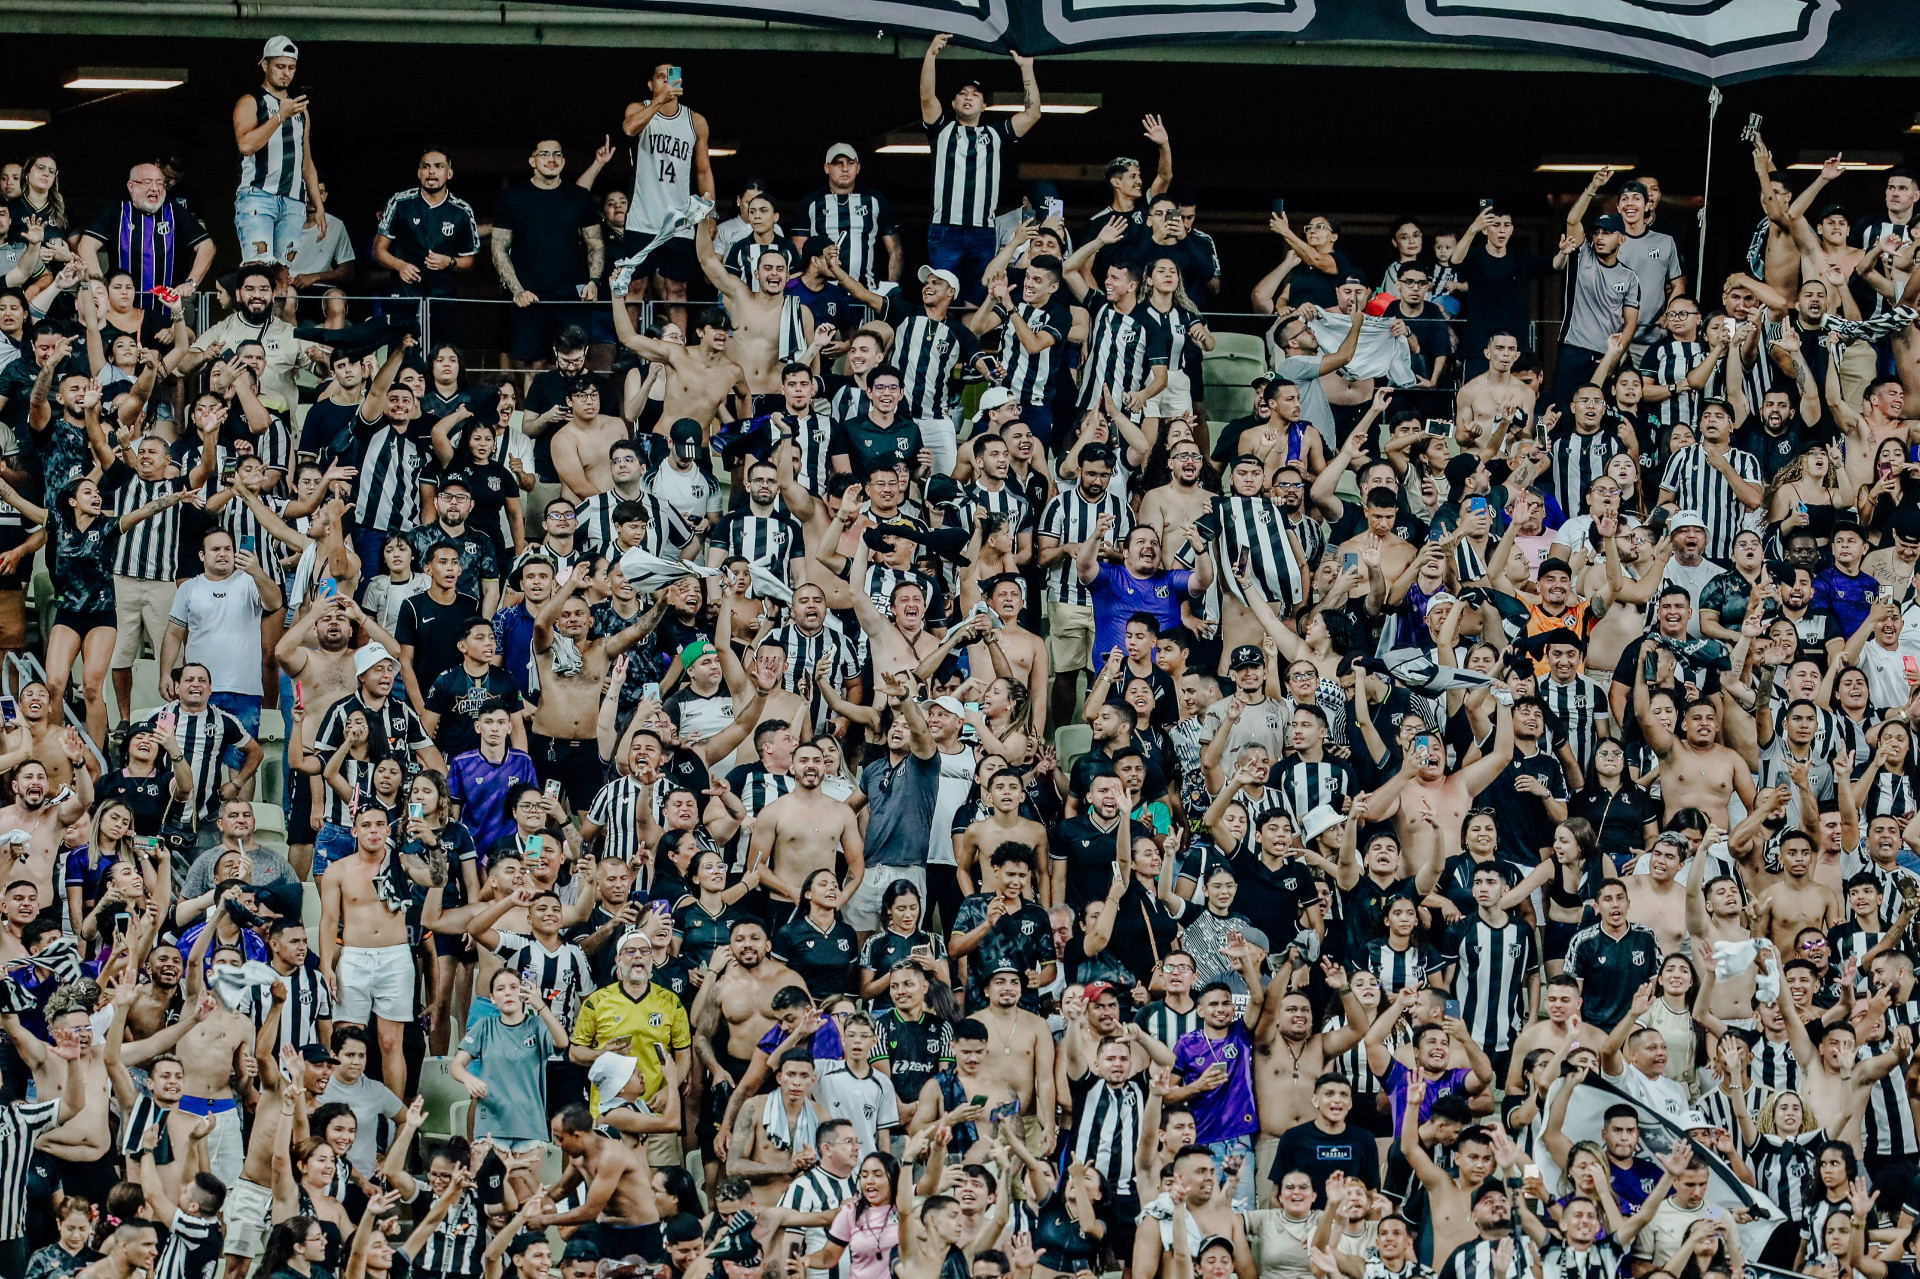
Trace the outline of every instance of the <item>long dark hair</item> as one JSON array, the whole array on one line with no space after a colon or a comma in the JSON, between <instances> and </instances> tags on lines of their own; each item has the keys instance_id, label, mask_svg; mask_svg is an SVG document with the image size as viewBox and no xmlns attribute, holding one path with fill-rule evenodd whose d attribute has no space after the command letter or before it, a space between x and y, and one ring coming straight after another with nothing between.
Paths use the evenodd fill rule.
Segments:
<instances>
[{"instance_id":1,"label":"long dark hair","mask_svg":"<svg viewBox=\"0 0 1920 1279\"><path fill-rule=\"evenodd\" d=\"M677 1212L698 1218L704 1215L697 1186L684 1167L676 1165L653 1170L663 1178L663 1192L674 1196L678 1204Z\"/></svg>"},{"instance_id":2,"label":"long dark hair","mask_svg":"<svg viewBox=\"0 0 1920 1279\"><path fill-rule=\"evenodd\" d=\"M268 1279L279 1270L291 1270L289 1262L306 1241L309 1231L319 1224L317 1218L306 1215L296 1215L274 1226L265 1244L258 1267L254 1273L257 1279Z\"/></svg>"},{"instance_id":3,"label":"long dark hair","mask_svg":"<svg viewBox=\"0 0 1920 1279\"><path fill-rule=\"evenodd\" d=\"M878 1161L886 1176L887 1195L885 1205L897 1216L899 1207L895 1200L900 1162L888 1152L877 1150L865 1156L861 1162L862 1168L868 1160ZM856 1187L856 1222L859 1214L876 1205L869 1205L864 1202L864 1197L859 1195ZM856 1182L859 1173L856 1169Z\"/></svg>"}]
</instances>

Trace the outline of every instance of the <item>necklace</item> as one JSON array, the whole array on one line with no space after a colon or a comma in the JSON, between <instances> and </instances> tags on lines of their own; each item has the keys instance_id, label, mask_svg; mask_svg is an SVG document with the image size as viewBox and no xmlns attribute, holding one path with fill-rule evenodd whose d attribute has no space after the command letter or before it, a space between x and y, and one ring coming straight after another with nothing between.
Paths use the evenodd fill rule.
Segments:
<instances>
[{"instance_id":1,"label":"necklace","mask_svg":"<svg viewBox=\"0 0 1920 1279\"><path fill-rule=\"evenodd\" d=\"M1300 1049L1296 1051L1289 1050L1292 1061L1291 1078L1298 1081L1300 1075L1300 1062L1305 1050L1310 1041L1302 1041ZM1283 1046L1287 1044L1286 1037L1280 1036L1280 1042Z\"/></svg>"}]
</instances>

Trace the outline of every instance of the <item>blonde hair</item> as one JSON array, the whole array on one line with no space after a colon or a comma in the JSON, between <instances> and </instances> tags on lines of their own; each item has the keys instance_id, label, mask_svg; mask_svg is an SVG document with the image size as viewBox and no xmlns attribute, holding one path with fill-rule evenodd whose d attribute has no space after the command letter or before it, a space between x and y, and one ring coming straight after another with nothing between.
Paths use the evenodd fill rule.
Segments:
<instances>
[{"instance_id":1,"label":"blonde hair","mask_svg":"<svg viewBox=\"0 0 1920 1279\"><path fill-rule=\"evenodd\" d=\"M1761 1106L1757 1118L1757 1125L1760 1133L1771 1136L1779 1135L1776 1124L1777 1105L1782 1097L1790 1095L1798 1100L1802 1108L1802 1121L1798 1135L1804 1135L1814 1131L1820 1127L1805 1096L1795 1089L1782 1089L1772 1093Z\"/></svg>"}]
</instances>

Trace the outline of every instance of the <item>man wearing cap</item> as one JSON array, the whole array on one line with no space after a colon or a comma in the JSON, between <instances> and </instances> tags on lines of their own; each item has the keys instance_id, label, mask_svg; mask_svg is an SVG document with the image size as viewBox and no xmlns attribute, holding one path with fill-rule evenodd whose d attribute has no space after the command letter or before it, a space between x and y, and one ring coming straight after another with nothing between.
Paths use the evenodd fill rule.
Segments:
<instances>
[{"instance_id":1,"label":"man wearing cap","mask_svg":"<svg viewBox=\"0 0 1920 1279\"><path fill-rule=\"evenodd\" d=\"M855 148L846 142L837 142L828 148L823 165L828 185L810 194L803 203L793 241L802 248L810 238L819 237L840 243L843 268L870 289L884 281L899 283L903 267L903 246L889 201L883 194L860 187L861 160ZM879 251L884 248L886 257L882 264Z\"/></svg>"},{"instance_id":2,"label":"man wearing cap","mask_svg":"<svg viewBox=\"0 0 1920 1279\"><path fill-rule=\"evenodd\" d=\"M1631 267L1620 261L1619 252L1627 228L1619 215L1603 214L1597 221L1591 244L1587 241L1583 219L1589 205L1612 176L1611 167L1599 169L1569 211L1559 253L1553 258L1556 270L1573 264L1573 283L1554 381L1554 397L1564 405L1575 389L1586 384L1608 348L1608 338L1615 333L1633 334L1638 330L1641 314L1657 312L1657 302L1643 308L1640 278Z\"/></svg>"},{"instance_id":3,"label":"man wearing cap","mask_svg":"<svg viewBox=\"0 0 1920 1279\"><path fill-rule=\"evenodd\" d=\"M988 101L983 84L976 76L963 80L947 108L939 101L936 69L938 55L952 37L948 34L934 35L924 56L919 79L920 113L931 144L933 179L932 213L928 233L929 264L950 272L963 283L965 302L976 304L982 299L981 273L996 251L994 224L1007 150L1041 120L1042 108L1032 58L1011 53L1022 79L1023 107L1016 115L984 121Z\"/></svg>"},{"instance_id":4,"label":"man wearing cap","mask_svg":"<svg viewBox=\"0 0 1920 1279\"><path fill-rule=\"evenodd\" d=\"M688 558L696 558L707 531L725 511L725 498L705 456L703 428L691 418L680 418L669 429L670 448L648 470L642 484L660 504L663 511L671 511L695 536L682 553Z\"/></svg>"},{"instance_id":5,"label":"man wearing cap","mask_svg":"<svg viewBox=\"0 0 1920 1279\"><path fill-rule=\"evenodd\" d=\"M1663 473L1659 485L1659 503L1693 515L1706 531L1705 554L1715 560L1729 560L1733 537L1762 506L1763 492L1759 463L1751 454L1731 446L1731 434L1738 423L1732 406L1722 399L1705 399L1698 422L1699 442L1672 454ZM1678 528L1678 515L1669 525Z\"/></svg>"},{"instance_id":6,"label":"man wearing cap","mask_svg":"<svg viewBox=\"0 0 1920 1279\"><path fill-rule=\"evenodd\" d=\"M292 263L310 211L320 236L327 230L324 200L311 147L311 119L306 98L288 92L298 69L299 48L287 36L276 36L265 41L260 62L263 73L262 86L239 99L233 110L234 135L241 158L240 184L235 201L235 230L244 260Z\"/></svg>"},{"instance_id":7,"label":"man wearing cap","mask_svg":"<svg viewBox=\"0 0 1920 1279\"><path fill-rule=\"evenodd\" d=\"M1619 261L1638 275L1643 305L1637 327L1630 336L1635 360L1660 336L1659 320L1668 301L1686 290L1686 276L1679 246L1671 235L1650 227L1651 206L1647 187L1640 181L1630 180L1620 185L1614 204L1625 235L1618 249Z\"/></svg>"},{"instance_id":8,"label":"man wearing cap","mask_svg":"<svg viewBox=\"0 0 1920 1279\"><path fill-rule=\"evenodd\" d=\"M922 285L919 312L903 317L895 331L894 348L904 379L902 411L917 422L924 444L933 455L933 474L953 475L956 456L956 422L960 408L954 373L979 373L992 380L995 371L971 329L950 319L950 309L961 293L960 281L950 271L922 265L918 277Z\"/></svg>"}]
</instances>

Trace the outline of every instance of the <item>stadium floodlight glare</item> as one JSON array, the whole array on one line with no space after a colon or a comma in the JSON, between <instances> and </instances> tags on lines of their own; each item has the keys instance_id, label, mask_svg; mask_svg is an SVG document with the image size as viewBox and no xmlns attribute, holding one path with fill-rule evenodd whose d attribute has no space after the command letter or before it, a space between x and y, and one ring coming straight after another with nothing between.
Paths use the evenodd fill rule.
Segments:
<instances>
[{"instance_id":1,"label":"stadium floodlight glare","mask_svg":"<svg viewBox=\"0 0 1920 1279\"><path fill-rule=\"evenodd\" d=\"M1050 93L1042 95L1041 111L1043 115L1085 115L1099 109L1103 103L1102 95L1097 93ZM1017 93L997 93L992 96L988 111L1015 113L1025 109L1024 95Z\"/></svg>"},{"instance_id":2,"label":"stadium floodlight glare","mask_svg":"<svg viewBox=\"0 0 1920 1279\"><path fill-rule=\"evenodd\" d=\"M0 131L25 131L42 127L50 122L51 114L46 110L0 108Z\"/></svg>"},{"instance_id":3,"label":"stadium floodlight glare","mask_svg":"<svg viewBox=\"0 0 1920 1279\"><path fill-rule=\"evenodd\" d=\"M83 67L73 70L64 87L76 90L104 90L127 91L162 90L177 87L188 81L188 71L182 68L124 67Z\"/></svg>"},{"instance_id":4,"label":"stadium floodlight glare","mask_svg":"<svg viewBox=\"0 0 1920 1279\"><path fill-rule=\"evenodd\" d=\"M917 134L909 132L895 132L884 136L880 145L875 148L876 154L901 155L931 155L931 145L923 134Z\"/></svg>"},{"instance_id":5,"label":"stadium floodlight glare","mask_svg":"<svg viewBox=\"0 0 1920 1279\"><path fill-rule=\"evenodd\" d=\"M1884 152L1840 152L1840 168L1845 172L1863 171L1868 172L1886 171L1899 165L1903 159L1898 153ZM1795 161L1786 167L1793 171L1817 171L1823 168L1825 161L1835 153L1829 152L1801 151Z\"/></svg>"},{"instance_id":6,"label":"stadium floodlight glare","mask_svg":"<svg viewBox=\"0 0 1920 1279\"><path fill-rule=\"evenodd\" d=\"M1605 168L1612 169L1615 173L1628 172L1637 169L1637 156L1577 155L1546 155L1536 166L1535 171L1545 173L1593 173Z\"/></svg>"}]
</instances>

